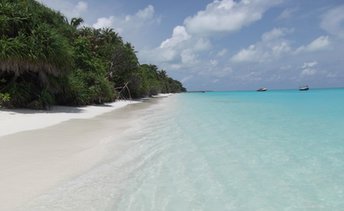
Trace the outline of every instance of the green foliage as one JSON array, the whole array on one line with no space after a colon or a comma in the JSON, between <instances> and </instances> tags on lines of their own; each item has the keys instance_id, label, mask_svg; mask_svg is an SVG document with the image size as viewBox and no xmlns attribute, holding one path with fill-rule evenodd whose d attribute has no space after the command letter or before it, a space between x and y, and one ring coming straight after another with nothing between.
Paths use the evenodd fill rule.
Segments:
<instances>
[{"instance_id":1,"label":"green foliage","mask_svg":"<svg viewBox=\"0 0 344 211\"><path fill-rule=\"evenodd\" d=\"M8 93L13 97L5 104L11 107L27 107L40 109L45 108L54 103L54 90L59 88L53 85L55 77L66 74L73 64L72 57L73 52L66 34L72 28L65 22L65 18L59 13L53 11L43 6L39 3L33 0L23 1L18 1L2 0L0 6L0 78L6 81L6 83L0 83L0 91Z\"/></svg>"},{"instance_id":2,"label":"green foliage","mask_svg":"<svg viewBox=\"0 0 344 211\"><path fill-rule=\"evenodd\" d=\"M12 83L7 87L6 92L10 96L11 96L10 100L5 103L6 107L21 107L37 109L45 109L49 107L54 101L50 93L47 92L47 90L42 89L38 84L32 83L32 78L38 77L34 75L26 74L24 76L18 79L17 83Z\"/></svg>"},{"instance_id":3,"label":"green foliage","mask_svg":"<svg viewBox=\"0 0 344 211\"><path fill-rule=\"evenodd\" d=\"M79 27L83 20L82 18L74 18L69 21L60 13L52 10L33 0L20 1L2 0L0 4L0 106L13 107L26 107L39 109L48 108L53 104L76 105L98 104L115 100L121 88L127 83L131 93L131 97L136 98L153 95L163 92L178 92L185 91L181 83L167 76L166 72L158 69L155 65L140 65L134 48L130 43L125 43L122 39L114 30L109 28L101 29L96 29L88 27Z\"/></svg>"},{"instance_id":4,"label":"green foliage","mask_svg":"<svg viewBox=\"0 0 344 211\"><path fill-rule=\"evenodd\" d=\"M44 108L48 108L55 103L55 98L52 93L50 93L47 89L43 89L40 94L39 97L39 101L38 101L40 106Z\"/></svg>"},{"instance_id":5,"label":"green foliage","mask_svg":"<svg viewBox=\"0 0 344 211\"><path fill-rule=\"evenodd\" d=\"M45 7L33 0L27 1L27 5L22 1L15 1L3 0L0 4L0 34L1 38L0 47L0 57L3 69L7 71L15 71L20 74L26 71L46 71L56 75L70 68L72 51L68 43L68 39L61 32L66 30L71 27L66 23L63 16Z\"/></svg>"},{"instance_id":6,"label":"green foliage","mask_svg":"<svg viewBox=\"0 0 344 211\"><path fill-rule=\"evenodd\" d=\"M172 93L185 92L186 90L179 81L174 80L167 75L166 71L162 70L158 70L158 67L154 65L150 65L144 64L140 66L141 87L140 85L138 92L141 98L143 96L148 96L155 95L159 93Z\"/></svg>"},{"instance_id":7,"label":"green foliage","mask_svg":"<svg viewBox=\"0 0 344 211\"><path fill-rule=\"evenodd\" d=\"M74 44L73 44L75 52L74 57L75 64L75 68L78 68L69 75L69 82L66 86L70 85L70 91L74 96L75 101L70 104L80 105L84 105L98 103L102 103L111 101L115 99L115 95L114 86L107 78L106 63L102 61L102 59L94 55L92 41L82 36L78 36L75 40Z\"/></svg>"},{"instance_id":8,"label":"green foliage","mask_svg":"<svg viewBox=\"0 0 344 211\"><path fill-rule=\"evenodd\" d=\"M7 103L11 101L10 100L11 98L9 93L0 93L0 107L5 106L6 106Z\"/></svg>"},{"instance_id":9,"label":"green foliage","mask_svg":"<svg viewBox=\"0 0 344 211\"><path fill-rule=\"evenodd\" d=\"M108 80L101 75L98 75L91 71L89 72L78 69L80 70L73 71L73 72L61 82L65 84L63 91L57 95L57 100L60 104L69 105L80 105L99 104L114 101L117 95L114 89L114 85Z\"/></svg>"}]
</instances>

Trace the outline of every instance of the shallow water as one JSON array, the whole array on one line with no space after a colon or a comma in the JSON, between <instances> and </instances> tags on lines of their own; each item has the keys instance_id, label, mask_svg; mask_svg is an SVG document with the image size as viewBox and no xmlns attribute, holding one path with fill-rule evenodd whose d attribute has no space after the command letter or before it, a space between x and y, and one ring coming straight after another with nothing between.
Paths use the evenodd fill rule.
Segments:
<instances>
[{"instance_id":1,"label":"shallow water","mask_svg":"<svg viewBox=\"0 0 344 211\"><path fill-rule=\"evenodd\" d=\"M344 89L319 89L306 92L293 91L243 92L217 92L181 94L162 99L159 103L137 111L137 123L125 140L121 140L121 144L127 146L120 156L106 161L82 175L66 183L33 201L29 206L31 210L193 210L343 210L344 203Z\"/></svg>"}]
</instances>

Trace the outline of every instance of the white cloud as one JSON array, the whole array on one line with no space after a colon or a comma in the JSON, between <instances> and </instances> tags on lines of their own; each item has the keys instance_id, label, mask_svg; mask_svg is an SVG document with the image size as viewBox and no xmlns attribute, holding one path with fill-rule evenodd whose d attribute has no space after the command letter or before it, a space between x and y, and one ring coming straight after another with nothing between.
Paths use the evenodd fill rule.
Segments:
<instances>
[{"instance_id":1,"label":"white cloud","mask_svg":"<svg viewBox=\"0 0 344 211\"><path fill-rule=\"evenodd\" d=\"M327 36L321 36L319 37L310 43L306 48L307 49L309 50L307 51L315 51L320 50L326 48L330 45L329 37Z\"/></svg>"},{"instance_id":2,"label":"white cloud","mask_svg":"<svg viewBox=\"0 0 344 211\"><path fill-rule=\"evenodd\" d=\"M155 18L155 11L153 6L152 5L148 5L147 7L139 11L133 15L119 16L114 16L104 17L98 18L96 22L92 26L95 28L103 28L110 27L115 29L118 33L122 35L124 34L128 35L131 33L137 33L141 29L152 23L156 23L159 22L159 18Z\"/></svg>"},{"instance_id":3,"label":"white cloud","mask_svg":"<svg viewBox=\"0 0 344 211\"><path fill-rule=\"evenodd\" d=\"M77 16L80 16L81 13L86 12L88 8L88 4L86 2L80 1L79 1L76 6L75 6L73 10L74 14L77 14Z\"/></svg>"},{"instance_id":4,"label":"white cloud","mask_svg":"<svg viewBox=\"0 0 344 211\"><path fill-rule=\"evenodd\" d=\"M190 49L186 49L181 52L181 62L184 64L190 65L194 64L198 62L197 57L197 55Z\"/></svg>"},{"instance_id":5,"label":"white cloud","mask_svg":"<svg viewBox=\"0 0 344 211\"><path fill-rule=\"evenodd\" d=\"M105 28L112 27L114 22L115 18L114 16L109 16L111 17L106 17L98 18L96 23L92 25L95 28Z\"/></svg>"},{"instance_id":6,"label":"white cloud","mask_svg":"<svg viewBox=\"0 0 344 211\"><path fill-rule=\"evenodd\" d=\"M281 14L279 15L277 19L280 20L284 20L289 19L296 13L298 9L296 8L288 8L284 10L283 10Z\"/></svg>"},{"instance_id":7,"label":"white cloud","mask_svg":"<svg viewBox=\"0 0 344 211\"><path fill-rule=\"evenodd\" d=\"M237 75L236 74L235 79L241 81L245 81L246 84L248 81L253 82L261 81L262 79L262 74L260 72L256 71L248 71L250 72L239 74L241 75Z\"/></svg>"},{"instance_id":8,"label":"white cloud","mask_svg":"<svg viewBox=\"0 0 344 211\"><path fill-rule=\"evenodd\" d=\"M240 50L237 54L236 54L230 59L234 62L238 62L238 63L242 62L253 61L259 61L259 56L258 51L255 45L250 45L248 48Z\"/></svg>"},{"instance_id":9,"label":"white cloud","mask_svg":"<svg viewBox=\"0 0 344 211\"><path fill-rule=\"evenodd\" d=\"M141 19L152 19L154 15L155 11L153 6L152 5L148 5L145 9L141 10L140 10L136 13L136 17L140 18Z\"/></svg>"},{"instance_id":10,"label":"white cloud","mask_svg":"<svg viewBox=\"0 0 344 211\"><path fill-rule=\"evenodd\" d=\"M70 19L74 17L79 17L86 12L87 12L88 8L88 6L87 2L81 1L79 1L75 4L71 3L70 1L52 0L38 0L38 2L42 3L47 6L59 11L65 15L66 17Z\"/></svg>"},{"instance_id":11,"label":"white cloud","mask_svg":"<svg viewBox=\"0 0 344 211\"><path fill-rule=\"evenodd\" d=\"M330 10L326 13L323 15L322 20L320 25L322 29L333 35L337 36L341 38L344 38L344 5L342 5Z\"/></svg>"},{"instance_id":12,"label":"white cloud","mask_svg":"<svg viewBox=\"0 0 344 211\"><path fill-rule=\"evenodd\" d=\"M211 58L210 63L212 66L217 66L218 65L218 61L214 59L212 59Z\"/></svg>"},{"instance_id":13,"label":"white cloud","mask_svg":"<svg viewBox=\"0 0 344 211\"><path fill-rule=\"evenodd\" d=\"M318 62L317 61L313 61L311 62L305 62L301 67L301 76L311 76L316 74L317 72L316 67L318 64Z\"/></svg>"},{"instance_id":14,"label":"white cloud","mask_svg":"<svg viewBox=\"0 0 344 211\"><path fill-rule=\"evenodd\" d=\"M219 78L222 78L232 73L233 71L231 67L227 66L227 67L215 69L213 69L213 75Z\"/></svg>"},{"instance_id":15,"label":"white cloud","mask_svg":"<svg viewBox=\"0 0 344 211\"><path fill-rule=\"evenodd\" d=\"M291 33L295 30L292 29L282 28L275 28L271 30L272 31L267 32L262 35L262 41L267 42L273 40L275 40L284 36L289 33Z\"/></svg>"},{"instance_id":16,"label":"white cloud","mask_svg":"<svg viewBox=\"0 0 344 211\"><path fill-rule=\"evenodd\" d=\"M208 4L205 10L198 12L195 16L186 18L184 23L188 31L193 34L209 34L223 32L231 32L239 30L243 27L261 19L264 13L270 8L280 3L282 0L269 1L271 0L244 0L240 1L230 0L214 0L212 3Z\"/></svg>"},{"instance_id":17,"label":"white cloud","mask_svg":"<svg viewBox=\"0 0 344 211\"><path fill-rule=\"evenodd\" d=\"M232 62L240 63L245 62L267 62L281 58L281 56L286 55L298 54L308 52L314 52L326 49L330 47L331 42L328 36L321 36L312 41L308 45L299 47L295 50L290 46L289 41L284 38L287 34L293 33L294 29L279 28L275 28L270 31L263 34L260 41L246 48L242 49L231 58Z\"/></svg>"},{"instance_id":18,"label":"white cloud","mask_svg":"<svg viewBox=\"0 0 344 211\"><path fill-rule=\"evenodd\" d=\"M247 48L242 49L231 58L231 61L236 63L249 62L265 62L280 58L283 55L291 51L291 48L287 40L283 39L284 36L293 31L294 30L283 28L275 28L270 31L263 34L261 40L255 44L251 45Z\"/></svg>"},{"instance_id":19,"label":"white cloud","mask_svg":"<svg viewBox=\"0 0 344 211\"><path fill-rule=\"evenodd\" d=\"M154 61L160 63L169 63L169 66L175 69L179 69L183 67L188 67L193 65L198 62L198 53L203 52L207 50L211 47L211 43L208 39L201 37L194 37L189 34L184 26L176 26L173 30L172 36L161 43L160 46L154 49L141 51L139 53L141 57L144 61Z\"/></svg>"},{"instance_id":20,"label":"white cloud","mask_svg":"<svg viewBox=\"0 0 344 211\"><path fill-rule=\"evenodd\" d=\"M231 67L227 65L228 66L223 66L219 65L218 66L219 62L215 60L210 60L210 61L202 63L202 65L205 67L201 70L197 69L197 72L194 73L200 75L207 77L215 77L216 79L223 78L233 73L233 71Z\"/></svg>"},{"instance_id":21,"label":"white cloud","mask_svg":"<svg viewBox=\"0 0 344 211\"><path fill-rule=\"evenodd\" d=\"M278 44L274 44L269 48L271 48L271 52L270 56L275 57L279 57L283 55L285 53L287 53L291 51L291 48L288 42L286 41L282 41Z\"/></svg>"},{"instance_id":22,"label":"white cloud","mask_svg":"<svg viewBox=\"0 0 344 211\"><path fill-rule=\"evenodd\" d=\"M316 74L317 71L315 69L311 68L305 68L307 69L303 69L301 73L302 76L310 76Z\"/></svg>"},{"instance_id":23,"label":"white cloud","mask_svg":"<svg viewBox=\"0 0 344 211\"><path fill-rule=\"evenodd\" d=\"M305 68L312 68L318 65L318 62L317 61L313 61L311 62L305 62L302 66L303 70Z\"/></svg>"},{"instance_id":24,"label":"white cloud","mask_svg":"<svg viewBox=\"0 0 344 211\"><path fill-rule=\"evenodd\" d=\"M154 49L141 51L139 54L143 60L154 61L160 63L164 63L168 62L175 63L178 61L185 64L189 62L193 63L196 57L190 48L184 48L187 44L191 37L186 31L185 26L176 26L173 30L172 36L161 43L160 46ZM178 69L182 67L180 63L180 65L174 65L173 68ZM188 51L184 50L188 49Z\"/></svg>"},{"instance_id":25,"label":"white cloud","mask_svg":"<svg viewBox=\"0 0 344 211\"><path fill-rule=\"evenodd\" d=\"M167 49L180 51L180 52L184 50L190 50L194 52L201 52L207 50L211 47L211 43L210 42L207 38L201 37L194 37L189 34L184 26L176 26L173 30L172 36L161 43L159 48L162 49Z\"/></svg>"},{"instance_id":26,"label":"white cloud","mask_svg":"<svg viewBox=\"0 0 344 211\"><path fill-rule=\"evenodd\" d=\"M295 53L306 52L313 52L321 50L326 49L330 46L330 41L328 36L320 36L314 40L306 46L302 46L298 48L295 52Z\"/></svg>"},{"instance_id":27,"label":"white cloud","mask_svg":"<svg viewBox=\"0 0 344 211\"><path fill-rule=\"evenodd\" d=\"M218 58L219 57L223 57L227 52L227 49L223 49L217 53Z\"/></svg>"},{"instance_id":28,"label":"white cloud","mask_svg":"<svg viewBox=\"0 0 344 211\"><path fill-rule=\"evenodd\" d=\"M173 29L173 33L171 38L167 39L161 43L160 48L169 48L174 47L182 42L187 40L191 38L191 37L186 31L185 27L183 26L177 26Z\"/></svg>"},{"instance_id":29,"label":"white cloud","mask_svg":"<svg viewBox=\"0 0 344 211\"><path fill-rule=\"evenodd\" d=\"M203 38L199 38L196 42L194 46L193 45L194 50L199 52L200 51L204 51L210 49L212 45L210 41L207 39Z\"/></svg>"}]
</instances>

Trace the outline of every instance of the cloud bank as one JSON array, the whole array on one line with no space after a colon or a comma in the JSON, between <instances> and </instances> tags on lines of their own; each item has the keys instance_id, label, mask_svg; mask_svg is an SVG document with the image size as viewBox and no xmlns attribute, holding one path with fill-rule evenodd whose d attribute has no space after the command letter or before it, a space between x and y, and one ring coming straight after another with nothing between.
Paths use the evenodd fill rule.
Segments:
<instances>
[{"instance_id":1,"label":"cloud bank","mask_svg":"<svg viewBox=\"0 0 344 211\"><path fill-rule=\"evenodd\" d=\"M287 34L292 33L293 29L281 28L275 28L270 31L263 34L260 41L256 43L251 45L247 48L241 50L233 56L232 55L231 61L236 63L249 62L265 62L277 59L287 53L291 52L291 47L288 41L284 38Z\"/></svg>"},{"instance_id":2,"label":"cloud bank","mask_svg":"<svg viewBox=\"0 0 344 211\"><path fill-rule=\"evenodd\" d=\"M247 26L261 19L264 13L270 8L280 3L280 0L271 1L267 0L244 0L240 1L228 0L215 0L215 1L207 5L206 9L198 12L196 15L189 17L185 19L184 24L189 32L193 34L198 34L207 35L215 33L226 32L232 32L240 30L242 27Z\"/></svg>"}]
</instances>

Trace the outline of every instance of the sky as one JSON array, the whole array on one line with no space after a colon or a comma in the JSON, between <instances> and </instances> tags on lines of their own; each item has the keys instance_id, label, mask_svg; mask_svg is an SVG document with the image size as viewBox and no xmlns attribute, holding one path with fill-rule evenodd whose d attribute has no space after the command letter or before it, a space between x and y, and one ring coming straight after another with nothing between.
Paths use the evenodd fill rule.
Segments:
<instances>
[{"instance_id":1,"label":"sky","mask_svg":"<svg viewBox=\"0 0 344 211\"><path fill-rule=\"evenodd\" d=\"M137 53L140 63L154 64L174 78L181 81L188 90L249 90L264 87L271 89L292 89L306 84L313 88L336 87L344 87L344 0L176 0L172 1L164 0L37 0L49 7L62 12L67 18L82 17L85 25L97 28L111 27L122 36L124 40L133 44Z\"/></svg>"}]
</instances>

